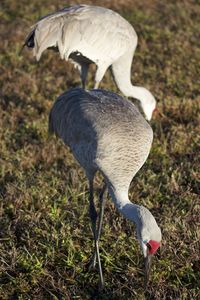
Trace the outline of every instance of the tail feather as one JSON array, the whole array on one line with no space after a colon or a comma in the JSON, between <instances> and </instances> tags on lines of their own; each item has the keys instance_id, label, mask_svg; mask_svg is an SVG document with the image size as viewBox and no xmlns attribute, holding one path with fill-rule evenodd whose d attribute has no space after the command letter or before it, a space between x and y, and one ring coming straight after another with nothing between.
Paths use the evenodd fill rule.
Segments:
<instances>
[{"instance_id":1,"label":"tail feather","mask_svg":"<svg viewBox=\"0 0 200 300\"><path fill-rule=\"evenodd\" d=\"M132 84L131 81L131 68L134 52L131 48L131 50L127 52L116 61L112 64L111 69L111 73L116 84L120 91L125 95L129 97L130 96L132 96L132 94L130 94Z\"/></svg>"},{"instance_id":2,"label":"tail feather","mask_svg":"<svg viewBox=\"0 0 200 300\"><path fill-rule=\"evenodd\" d=\"M29 34L26 39L22 49L26 46L29 48L33 48L33 53L37 60L38 62L42 54L46 49L59 46L59 50L62 58L63 58L63 50L59 42L61 40L62 28L62 23L58 20L53 21L55 22L48 22L48 20L44 19L36 24L34 28Z\"/></svg>"},{"instance_id":3,"label":"tail feather","mask_svg":"<svg viewBox=\"0 0 200 300\"><path fill-rule=\"evenodd\" d=\"M29 48L34 48L35 44L34 40L35 34L35 28L34 30L30 32L26 39L24 44L23 47L26 46Z\"/></svg>"},{"instance_id":4,"label":"tail feather","mask_svg":"<svg viewBox=\"0 0 200 300\"><path fill-rule=\"evenodd\" d=\"M35 30L34 30L30 32L25 41L25 43L24 43L19 51L18 55L22 55L21 54L25 46L27 46L29 48L34 48L35 44L34 42Z\"/></svg>"}]
</instances>

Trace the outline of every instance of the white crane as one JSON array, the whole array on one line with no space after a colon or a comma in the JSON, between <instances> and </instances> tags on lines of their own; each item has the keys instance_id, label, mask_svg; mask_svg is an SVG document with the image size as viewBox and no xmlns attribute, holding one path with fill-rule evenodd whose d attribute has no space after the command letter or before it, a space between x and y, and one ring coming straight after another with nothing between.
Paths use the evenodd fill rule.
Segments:
<instances>
[{"instance_id":1,"label":"white crane","mask_svg":"<svg viewBox=\"0 0 200 300\"><path fill-rule=\"evenodd\" d=\"M133 57L137 44L137 35L133 27L122 17L117 13L109 9L97 6L81 5L75 5L45 16L35 24L27 37L24 45L33 49L33 53L37 60L39 60L43 52L48 48L56 47L59 51L61 58L66 60L71 59L79 69L83 87L85 88L86 79L88 71L89 64L95 63L97 67L95 78L95 82L94 89L98 88L99 84L108 68L110 67L116 84L122 93L128 97L132 97L139 100L142 108L147 119L150 120L152 116L152 113L156 106L156 102L154 96L145 88L132 85L131 80L131 66Z\"/></svg>"},{"instance_id":2,"label":"white crane","mask_svg":"<svg viewBox=\"0 0 200 300\"><path fill-rule=\"evenodd\" d=\"M88 91L79 88L75 88L68 91L60 96L54 104L51 110L49 118L49 131L53 132L63 140L65 144L69 146L74 156L84 169L89 182L89 192L90 214L95 246L95 251L93 257L92 266L95 266L97 257L100 277L100 285L103 289L104 282L99 253L99 240L101 231L105 200L104 193L107 187L110 195L119 212L136 224L137 236L139 241L145 258L146 284L149 276L149 268L152 255L156 252L160 245L161 239L161 232L154 217L148 209L133 203L129 200L128 193L130 183L133 177L145 162L149 153L153 136L152 129L142 116L136 107L129 101L114 93L100 89ZM93 199L93 181L96 171L100 171L103 175L105 182L100 198L100 207L99 222L97 227L97 214Z\"/></svg>"}]
</instances>

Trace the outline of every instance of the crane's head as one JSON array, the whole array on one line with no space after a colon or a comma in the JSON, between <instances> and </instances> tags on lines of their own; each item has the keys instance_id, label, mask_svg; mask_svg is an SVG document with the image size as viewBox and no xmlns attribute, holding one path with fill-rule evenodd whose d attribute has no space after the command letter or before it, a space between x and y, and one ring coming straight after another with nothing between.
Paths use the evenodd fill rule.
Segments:
<instances>
[{"instance_id":1,"label":"crane's head","mask_svg":"<svg viewBox=\"0 0 200 300\"><path fill-rule=\"evenodd\" d=\"M153 113L156 108L156 101L154 97L151 93L151 92L146 89L141 87L140 90L140 103L146 118L149 122L151 120L152 116Z\"/></svg>"},{"instance_id":2,"label":"crane's head","mask_svg":"<svg viewBox=\"0 0 200 300\"><path fill-rule=\"evenodd\" d=\"M161 231L157 224L155 219L149 210L142 206L140 206L139 221L137 224L137 231L138 239L140 243L144 257L145 261L145 285L147 285L149 277L151 262L153 256L157 251L160 246L162 235L161 236Z\"/></svg>"}]
</instances>

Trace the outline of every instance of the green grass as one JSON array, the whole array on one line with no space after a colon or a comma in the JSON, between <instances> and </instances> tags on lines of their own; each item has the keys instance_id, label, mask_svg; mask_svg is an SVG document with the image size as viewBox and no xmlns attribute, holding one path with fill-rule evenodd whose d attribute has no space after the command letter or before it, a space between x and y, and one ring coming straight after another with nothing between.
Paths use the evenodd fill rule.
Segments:
<instances>
[{"instance_id":1,"label":"green grass","mask_svg":"<svg viewBox=\"0 0 200 300\"><path fill-rule=\"evenodd\" d=\"M159 113L151 122L154 132L154 141L151 153L146 163L133 180L130 189L130 198L136 203L145 205L152 211L162 229L163 235L162 247L154 260L150 283L146 293L143 289L143 258L138 244L135 238L135 228L117 212L109 198L106 204L104 226L100 245L102 261L106 284L105 292L98 293L98 271L88 272L87 267L92 251L92 236L88 210L88 185L83 171L74 160L72 155L62 142L47 135L48 114L55 98L68 88L79 84L78 72L68 63L60 60L57 54L50 51L45 52L40 62L36 63L31 53L26 49L20 57L18 53L30 26L41 16L67 5L66 1L52 1L40 0L15 2L14 0L8 0L2 3L0 36L0 189L0 299L158 299L200 299L199 281L199 233L198 229L200 210L199 202L200 186L199 168L200 164L200 98L199 94L200 78L200 1L111 1L91 1L96 4L108 5L124 15L133 25L139 35L139 44L134 57L132 71L132 80L135 84L144 86L150 89L157 99ZM108 73L100 87L117 91ZM97 196L103 179L98 175L95 182ZM92 73L87 86L92 87Z\"/></svg>"}]
</instances>

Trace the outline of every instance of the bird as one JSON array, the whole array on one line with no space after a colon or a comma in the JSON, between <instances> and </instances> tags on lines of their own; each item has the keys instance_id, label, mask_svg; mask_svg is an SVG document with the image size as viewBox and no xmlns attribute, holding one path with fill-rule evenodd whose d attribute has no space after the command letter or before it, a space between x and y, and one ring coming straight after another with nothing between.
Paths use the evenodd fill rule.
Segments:
<instances>
[{"instance_id":1,"label":"bird","mask_svg":"<svg viewBox=\"0 0 200 300\"><path fill-rule=\"evenodd\" d=\"M71 60L79 70L83 88L85 88L89 65L93 63L96 64L95 83L93 88L97 89L107 69L109 68L116 84L119 89L125 96L135 98L139 101L147 120L150 120L153 112L156 107L156 102L155 98L150 91L143 87L131 85L131 69L132 61L138 41L137 35L131 24L118 13L103 7L82 4L68 7L42 17L36 24L32 26L32 30L27 36L23 47L33 48L33 54L38 62L44 50L49 48L59 51L61 59Z\"/></svg>"},{"instance_id":2,"label":"bird","mask_svg":"<svg viewBox=\"0 0 200 300\"><path fill-rule=\"evenodd\" d=\"M99 285L102 290L104 287L104 280L99 251L99 243L102 226L105 202L105 195L107 190L118 211L126 218L135 224L137 236L144 257L145 267L145 280L147 285L149 279L150 265L152 257L160 246L161 240L161 230L151 212L144 206L132 203L128 195L129 187L132 179L145 162L149 154L153 137L153 132L150 126L134 104L128 100L113 92L101 89L86 90L76 87L67 91L57 98L52 107L49 116L49 132L62 139L64 143L70 148L75 158L83 168L89 183L89 213L91 220L94 242L94 252L90 266L95 267L97 259L100 281ZM100 208L98 214L94 202L94 190L93 183L95 175L98 170L103 175L104 183L99 198Z\"/></svg>"}]
</instances>

